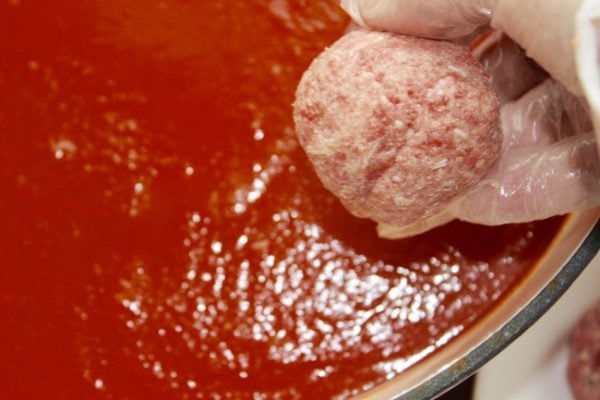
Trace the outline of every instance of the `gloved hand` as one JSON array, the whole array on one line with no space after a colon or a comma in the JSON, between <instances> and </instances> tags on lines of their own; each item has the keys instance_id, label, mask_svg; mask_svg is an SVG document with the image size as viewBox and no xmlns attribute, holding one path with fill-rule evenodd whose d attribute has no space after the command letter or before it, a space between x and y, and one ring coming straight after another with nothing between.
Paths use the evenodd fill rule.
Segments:
<instances>
[{"instance_id":1,"label":"gloved hand","mask_svg":"<svg viewBox=\"0 0 600 400\"><path fill-rule=\"evenodd\" d=\"M407 226L379 224L379 235L389 238L398 238L417 234L455 219L489 225L530 221L566 213L600 204L600 159L597 145L600 134L600 42L600 28L592 22L600 15L600 0L430 0L342 0L342 5L359 25L363 27L431 38L456 40L476 34L489 25L503 32L522 47L528 55L550 74L545 79L525 57L519 47L504 40L481 56L482 63L491 74L502 102L501 121L504 138L501 158L481 182L456 199L442 212L426 220Z\"/></svg>"}]
</instances>

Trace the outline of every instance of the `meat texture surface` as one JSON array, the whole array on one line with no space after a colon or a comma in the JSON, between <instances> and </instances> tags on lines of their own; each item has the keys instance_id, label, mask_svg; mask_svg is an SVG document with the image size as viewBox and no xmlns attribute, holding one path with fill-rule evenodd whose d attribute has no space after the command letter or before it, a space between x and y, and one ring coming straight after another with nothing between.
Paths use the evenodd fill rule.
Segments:
<instances>
[{"instance_id":1,"label":"meat texture surface","mask_svg":"<svg viewBox=\"0 0 600 400\"><path fill-rule=\"evenodd\" d=\"M387 33L359 30L347 34L320 55L305 73L299 85L294 106L294 116L298 137L323 184L338 197L347 209L357 216L389 224L407 224L435 215L461 193L478 182L499 156L502 139L499 120L499 102L489 77L468 49L451 43Z\"/></svg>"},{"instance_id":2,"label":"meat texture surface","mask_svg":"<svg viewBox=\"0 0 600 400\"><path fill-rule=\"evenodd\" d=\"M570 354L567 371L567 375L571 390L576 400L595 400L600 399L600 302L587 312L579 322L571 334L570 343Z\"/></svg>"}]
</instances>

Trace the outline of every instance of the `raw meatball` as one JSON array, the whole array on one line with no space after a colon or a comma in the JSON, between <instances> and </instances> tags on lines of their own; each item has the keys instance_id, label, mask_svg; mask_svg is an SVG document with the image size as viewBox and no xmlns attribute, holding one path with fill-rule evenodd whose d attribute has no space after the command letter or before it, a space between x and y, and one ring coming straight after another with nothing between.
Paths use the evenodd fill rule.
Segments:
<instances>
[{"instance_id":1,"label":"raw meatball","mask_svg":"<svg viewBox=\"0 0 600 400\"><path fill-rule=\"evenodd\" d=\"M392 34L359 30L347 34L319 56L304 75L299 85L294 106L294 116L298 137L324 185L338 197L349 211L358 216L389 224L408 224L438 213L455 197L479 181L498 157L502 141L499 124L499 102L489 77L467 49L450 43Z\"/></svg>"},{"instance_id":2,"label":"raw meatball","mask_svg":"<svg viewBox=\"0 0 600 400\"><path fill-rule=\"evenodd\" d=\"M596 400L600 399L600 303L587 312L572 332L570 344L571 348L567 372L568 380L573 394L576 400Z\"/></svg>"}]
</instances>

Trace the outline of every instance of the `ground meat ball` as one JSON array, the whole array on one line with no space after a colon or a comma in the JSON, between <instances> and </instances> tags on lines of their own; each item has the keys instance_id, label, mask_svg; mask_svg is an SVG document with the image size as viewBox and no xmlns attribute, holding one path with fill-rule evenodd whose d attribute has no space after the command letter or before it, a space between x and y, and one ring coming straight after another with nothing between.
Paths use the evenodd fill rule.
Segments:
<instances>
[{"instance_id":1,"label":"ground meat ball","mask_svg":"<svg viewBox=\"0 0 600 400\"><path fill-rule=\"evenodd\" d=\"M426 218L437 213L459 194L478 182L497 158L502 141L499 125L499 102L489 77L467 49L450 43L392 34L359 30L347 34L315 60L300 82L294 107L294 115L298 137L324 185L338 197L349 211L358 216L389 224L403 225Z\"/></svg>"},{"instance_id":2,"label":"ground meat ball","mask_svg":"<svg viewBox=\"0 0 600 400\"><path fill-rule=\"evenodd\" d=\"M572 332L570 344L571 346L567 374L568 380L573 394L577 400L596 400L600 399L600 303L587 312Z\"/></svg>"}]
</instances>

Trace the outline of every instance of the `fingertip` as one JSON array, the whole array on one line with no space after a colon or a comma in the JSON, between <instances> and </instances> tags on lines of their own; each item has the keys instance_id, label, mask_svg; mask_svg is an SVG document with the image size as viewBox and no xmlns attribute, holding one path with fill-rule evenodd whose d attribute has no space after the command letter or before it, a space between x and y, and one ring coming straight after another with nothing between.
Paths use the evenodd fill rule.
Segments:
<instances>
[{"instance_id":1,"label":"fingertip","mask_svg":"<svg viewBox=\"0 0 600 400\"><path fill-rule=\"evenodd\" d=\"M360 1L358 0L341 0L341 5L340 3L341 8L345 10L348 15L359 25L364 28L368 27L362 15Z\"/></svg>"},{"instance_id":2,"label":"fingertip","mask_svg":"<svg viewBox=\"0 0 600 400\"><path fill-rule=\"evenodd\" d=\"M452 211L452 205L449 205L447 209L424 220L418 221L408 225L398 225L379 222L377 225L377 230L378 236L384 239L389 239L393 240L398 239L402 239L418 235L426 232L448 223L455 219L455 217Z\"/></svg>"},{"instance_id":3,"label":"fingertip","mask_svg":"<svg viewBox=\"0 0 600 400\"><path fill-rule=\"evenodd\" d=\"M511 221L504 221L498 218L497 205L496 201L499 196L502 189L500 182L494 179L487 179L475 187L460 200L456 207L457 218L463 221L477 224L490 225L498 225Z\"/></svg>"},{"instance_id":4,"label":"fingertip","mask_svg":"<svg viewBox=\"0 0 600 400\"><path fill-rule=\"evenodd\" d=\"M490 174L465 196L455 210L457 217L462 220L485 225L498 225L508 223L518 223L538 220L579 210L600 204L600 158L596 150L594 135L590 132L569 137L543 147L527 147L509 152Z\"/></svg>"}]
</instances>

